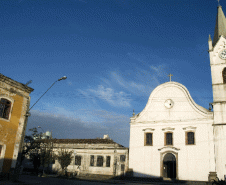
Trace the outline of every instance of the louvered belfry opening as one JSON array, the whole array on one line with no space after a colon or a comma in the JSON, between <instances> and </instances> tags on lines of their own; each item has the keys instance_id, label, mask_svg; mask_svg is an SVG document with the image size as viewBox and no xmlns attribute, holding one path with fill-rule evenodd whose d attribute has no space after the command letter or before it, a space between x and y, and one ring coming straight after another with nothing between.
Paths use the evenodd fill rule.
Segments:
<instances>
[{"instance_id":1,"label":"louvered belfry opening","mask_svg":"<svg viewBox=\"0 0 226 185\"><path fill-rule=\"evenodd\" d=\"M225 85L226 81L226 68L224 68L222 72L223 82Z\"/></svg>"}]
</instances>

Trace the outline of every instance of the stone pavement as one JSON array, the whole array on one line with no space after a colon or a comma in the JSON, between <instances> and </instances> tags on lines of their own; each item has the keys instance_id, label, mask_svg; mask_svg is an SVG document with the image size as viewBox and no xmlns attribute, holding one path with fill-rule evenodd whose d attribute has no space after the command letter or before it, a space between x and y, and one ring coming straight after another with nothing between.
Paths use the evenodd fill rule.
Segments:
<instances>
[{"instance_id":1,"label":"stone pavement","mask_svg":"<svg viewBox=\"0 0 226 185\"><path fill-rule=\"evenodd\" d=\"M56 174L55 176L43 177L38 177L34 175L21 175L19 179L20 182L0 181L0 185L33 185L37 184L46 185L55 185L59 184L68 185L74 184L85 185L94 185L99 184L97 185L114 184L123 184L130 185L149 184L154 185L158 184L165 185L171 185L175 184L180 185L209 185L209 183L205 182L184 182L180 181L180 182L165 181L161 181L157 179L137 179L133 178L129 179L113 179L106 176L99 176L95 175L87 176L81 176L75 179L61 178L56 178Z\"/></svg>"}]
</instances>

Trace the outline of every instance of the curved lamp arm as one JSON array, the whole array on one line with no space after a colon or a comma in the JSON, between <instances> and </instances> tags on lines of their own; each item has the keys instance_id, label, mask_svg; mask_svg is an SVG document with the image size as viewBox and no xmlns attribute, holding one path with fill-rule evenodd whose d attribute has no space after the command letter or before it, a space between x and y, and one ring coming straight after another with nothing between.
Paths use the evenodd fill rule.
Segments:
<instances>
[{"instance_id":1,"label":"curved lamp arm","mask_svg":"<svg viewBox=\"0 0 226 185\"><path fill-rule=\"evenodd\" d=\"M67 79L67 78L68 77L64 76L62 77L53 83L43 94L33 105L28 111L27 110L26 116L30 116L29 110L30 111L34 106L35 105L36 105L39 100L48 92L51 87L52 89L52 87L56 82Z\"/></svg>"}]
</instances>

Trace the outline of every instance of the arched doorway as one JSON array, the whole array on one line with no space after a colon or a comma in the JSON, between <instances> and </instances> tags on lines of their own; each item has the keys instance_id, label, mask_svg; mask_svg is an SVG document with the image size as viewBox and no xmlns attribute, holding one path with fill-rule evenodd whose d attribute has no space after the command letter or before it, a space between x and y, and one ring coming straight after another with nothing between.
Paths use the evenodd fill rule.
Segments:
<instances>
[{"instance_id":1,"label":"arched doorway","mask_svg":"<svg viewBox=\"0 0 226 185\"><path fill-rule=\"evenodd\" d=\"M163 176L164 178L168 178L175 179L176 177L176 158L172 153L168 153L164 156L163 161Z\"/></svg>"}]
</instances>

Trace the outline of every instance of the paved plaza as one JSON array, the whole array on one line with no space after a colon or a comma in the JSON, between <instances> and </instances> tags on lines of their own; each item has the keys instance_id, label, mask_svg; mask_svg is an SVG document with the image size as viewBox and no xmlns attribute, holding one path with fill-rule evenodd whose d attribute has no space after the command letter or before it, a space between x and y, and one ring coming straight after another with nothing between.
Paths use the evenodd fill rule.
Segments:
<instances>
[{"instance_id":1,"label":"paved plaza","mask_svg":"<svg viewBox=\"0 0 226 185\"><path fill-rule=\"evenodd\" d=\"M15 183L8 181L0 181L0 185L33 185L37 184L44 185L97 185L116 184L134 185L147 184L152 185L156 184L161 185L171 185L175 184L182 185L209 185L209 183L201 182L178 182L162 181L160 182L156 181L156 183L153 179L153 182L143 180L139 181L129 180L120 180L110 179L106 180L96 179L89 180L83 179L70 179L51 177L40 177L33 175L21 175L19 179L20 182Z\"/></svg>"}]
</instances>

